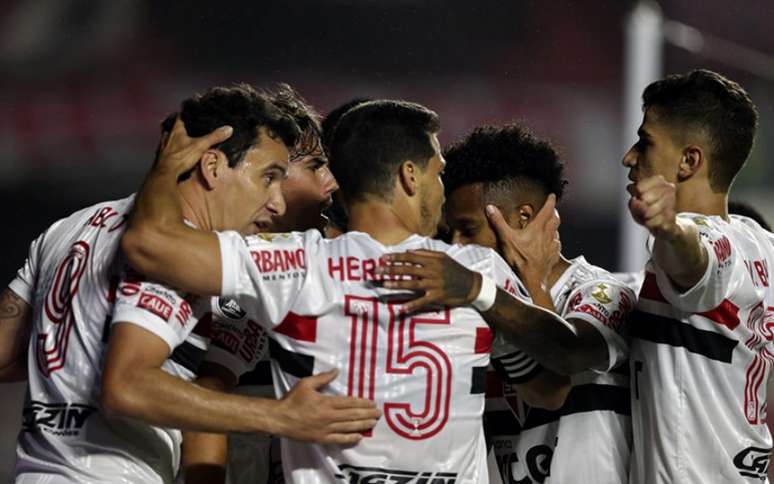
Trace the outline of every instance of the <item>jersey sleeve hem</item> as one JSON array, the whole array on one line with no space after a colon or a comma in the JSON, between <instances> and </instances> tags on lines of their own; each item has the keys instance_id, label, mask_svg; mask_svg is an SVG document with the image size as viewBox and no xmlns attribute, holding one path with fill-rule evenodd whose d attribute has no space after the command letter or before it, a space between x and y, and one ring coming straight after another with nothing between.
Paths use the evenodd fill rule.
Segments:
<instances>
[{"instance_id":1,"label":"jersey sleeve hem","mask_svg":"<svg viewBox=\"0 0 774 484\"><path fill-rule=\"evenodd\" d=\"M221 264L221 296L228 297L235 297L239 286L239 264L238 249L236 246L235 239L242 239L236 232L232 232L216 232L219 240Z\"/></svg>"},{"instance_id":2,"label":"jersey sleeve hem","mask_svg":"<svg viewBox=\"0 0 774 484\"><path fill-rule=\"evenodd\" d=\"M607 365L590 368L590 370L605 373L610 371L618 366L628 358L628 347L625 343L624 339L615 331L602 323L591 315L581 312L571 312L563 317L567 320L575 319L583 321L591 325L595 330L599 332L605 341L607 352ZM626 350L616 350L616 348L622 348Z\"/></svg>"},{"instance_id":3,"label":"jersey sleeve hem","mask_svg":"<svg viewBox=\"0 0 774 484\"><path fill-rule=\"evenodd\" d=\"M147 330L162 339L169 347L170 353L182 342L172 328L165 322L153 320L149 320L149 316L147 311L137 308L120 304L115 307L111 325L121 323L130 323Z\"/></svg>"},{"instance_id":4,"label":"jersey sleeve hem","mask_svg":"<svg viewBox=\"0 0 774 484\"><path fill-rule=\"evenodd\" d=\"M33 290L32 286L25 281L17 277L9 283L8 288L12 290L15 294L23 300L29 305L32 305L33 294Z\"/></svg>"},{"instance_id":5,"label":"jersey sleeve hem","mask_svg":"<svg viewBox=\"0 0 774 484\"><path fill-rule=\"evenodd\" d=\"M681 310L699 311L712 309L716 304L710 307L702 308L698 307L708 285L712 274L717 268L717 263L712 250L703 239L702 244L707 251L708 259L707 266L704 273L699 281L690 288L681 292L672 282L667 274L661 267L654 263L651 265L656 278L657 284L665 299L671 304Z\"/></svg>"}]
</instances>

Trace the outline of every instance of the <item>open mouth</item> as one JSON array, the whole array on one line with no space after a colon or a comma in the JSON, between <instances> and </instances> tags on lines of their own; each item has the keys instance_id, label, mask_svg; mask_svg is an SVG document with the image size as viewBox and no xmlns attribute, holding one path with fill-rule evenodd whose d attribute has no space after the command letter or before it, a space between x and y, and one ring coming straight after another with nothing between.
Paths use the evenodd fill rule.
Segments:
<instances>
[{"instance_id":1,"label":"open mouth","mask_svg":"<svg viewBox=\"0 0 774 484\"><path fill-rule=\"evenodd\" d=\"M256 221L255 220L254 225L257 229L259 231L263 232L268 231L271 226L271 222L269 221Z\"/></svg>"}]
</instances>

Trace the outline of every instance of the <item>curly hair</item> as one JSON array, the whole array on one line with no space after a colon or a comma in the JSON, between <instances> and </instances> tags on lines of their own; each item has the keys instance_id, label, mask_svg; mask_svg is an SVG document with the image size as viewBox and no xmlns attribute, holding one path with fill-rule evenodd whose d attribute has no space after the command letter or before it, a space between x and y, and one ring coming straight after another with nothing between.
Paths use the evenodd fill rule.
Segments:
<instances>
[{"instance_id":1,"label":"curly hair","mask_svg":"<svg viewBox=\"0 0 774 484\"><path fill-rule=\"evenodd\" d=\"M683 134L688 130L700 131L707 135L710 145L709 179L712 189L717 192L726 192L749 156L754 142L758 119L757 109L746 91L738 84L713 71L705 70L693 70L687 74L668 76L647 86L643 93L643 112L652 108L660 119L673 129L673 136Z\"/></svg>"},{"instance_id":2,"label":"curly hair","mask_svg":"<svg viewBox=\"0 0 774 484\"><path fill-rule=\"evenodd\" d=\"M301 132L298 141L291 151L291 159L299 159L321 150L321 136L320 115L291 86L285 83L279 83L275 89L267 92L270 101L277 106L292 118L298 126Z\"/></svg>"},{"instance_id":3,"label":"curly hair","mask_svg":"<svg viewBox=\"0 0 774 484\"><path fill-rule=\"evenodd\" d=\"M552 192L560 199L568 182L564 178L564 164L560 159L556 151L549 142L537 138L521 125L513 123L502 126L492 126L488 125L475 128L471 133L447 147L444 152L446 166L443 179L447 195L463 185L483 183L485 195L494 191L505 192L508 197L519 188L533 187L538 189L546 196Z\"/></svg>"}]
</instances>

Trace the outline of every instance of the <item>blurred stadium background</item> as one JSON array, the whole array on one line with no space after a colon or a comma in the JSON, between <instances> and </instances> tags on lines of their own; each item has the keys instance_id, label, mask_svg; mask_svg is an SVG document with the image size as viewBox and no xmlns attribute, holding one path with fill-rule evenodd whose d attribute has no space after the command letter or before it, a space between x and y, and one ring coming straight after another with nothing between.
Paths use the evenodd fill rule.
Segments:
<instances>
[{"instance_id":1,"label":"blurred stadium background","mask_svg":"<svg viewBox=\"0 0 774 484\"><path fill-rule=\"evenodd\" d=\"M654 76L704 67L717 70L742 83L760 109L761 123L755 150L731 196L749 202L774 220L774 192L768 188L774 173L774 51L774 4L769 0L661 0L660 5L629 0L476 1L438 0L302 0L278 2L188 0L184 2L57 0L5 0L0 6L0 203L7 208L0 271L7 283L23 262L29 242L49 224L76 209L101 200L121 197L136 189L151 161L160 120L186 96L214 85L243 81L263 86L282 81L292 84L322 113L353 97L396 97L420 102L438 111L443 124L442 142L449 142L478 124L522 120L560 147L568 164L569 192L561 207L563 248L568 255L584 254L591 262L614 269L622 268L623 251L619 247L624 180L620 157L636 137L629 106L638 106L641 87L625 72L633 66L650 65L641 75ZM12 473L14 440L20 423L23 385L8 385L0 397L0 480L6 482ZM646 12L657 33L644 43L653 57L631 52L632 11Z\"/></svg>"}]
</instances>

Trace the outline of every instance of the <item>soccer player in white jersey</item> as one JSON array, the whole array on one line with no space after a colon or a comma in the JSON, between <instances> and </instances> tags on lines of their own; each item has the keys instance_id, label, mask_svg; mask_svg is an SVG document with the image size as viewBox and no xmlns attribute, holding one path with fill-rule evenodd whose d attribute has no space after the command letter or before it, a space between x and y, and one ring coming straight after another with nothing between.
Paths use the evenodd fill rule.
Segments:
<instances>
[{"instance_id":1,"label":"soccer player in white jersey","mask_svg":"<svg viewBox=\"0 0 774 484\"><path fill-rule=\"evenodd\" d=\"M331 194L339 188L330 170L322 144L322 133L318 114L289 85L283 84L270 93L270 101L293 117L301 132L296 146L292 149L286 177L282 183L282 194L287 208L284 214L273 217L267 232L303 231L312 228L323 230L328 220L321 213L332 204ZM243 324L246 315L233 300L217 299L217 306L227 308L221 317L213 318L210 333L212 343L201 367L197 384L216 389L229 390L245 395L274 398L265 331L256 324ZM185 482L214 484L225 481L228 461L227 481L231 484L264 484L282 473L278 452L271 453L273 436L265 434L231 433L230 435L191 433L184 433L185 444L183 458L186 467ZM245 359L244 354L263 358L257 362ZM264 349L259 356L252 348Z\"/></svg>"},{"instance_id":2,"label":"soccer player in white jersey","mask_svg":"<svg viewBox=\"0 0 774 484\"><path fill-rule=\"evenodd\" d=\"M188 168L183 156L173 156L177 146L189 143L178 129L170 140L169 152L147 178L121 246L141 271L190 291L236 297L243 310L269 328L275 383L283 394L299 377L336 367L342 370L329 389L332 394L372 397L385 411L381 420L362 442L346 450L283 440L283 463L287 482L372 482L377 479L407 482L488 482L481 416L483 409L483 378L488 362L492 333L472 304L495 320L563 325L561 318L511 295L526 295L511 269L493 250L475 246L453 247L426 237L435 232L444 196L440 177L444 164L435 134L439 128L436 114L417 104L394 101L375 101L357 106L340 120L332 145L332 168L347 202L351 232L327 241L316 231L244 238L233 232L212 234L180 224L181 206L174 189L176 175ZM480 273L454 265L465 277L452 277L450 285L457 293L451 305L425 312L405 313L404 295L389 288L390 281L381 281L377 272L386 253L413 248L442 250ZM538 215L545 243L559 249L553 235L558 223L550 200Z\"/></svg>"},{"instance_id":3,"label":"soccer player in white jersey","mask_svg":"<svg viewBox=\"0 0 774 484\"><path fill-rule=\"evenodd\" d=\"M629 169L629 209L634 220L649 230L651 253L637 306L630 323L631 344L632 410L634 442L630 482L635 484L717 482L765 482L772 442L766 423L767 384L774 358L771 347L774 304L771 297L770 269L774 263L770 234L749 218L727 214L727 196L733 180L745 163L754 141L758 112L742 86L716 73L700 69L684 75L672 75L648 85L643 94L644 119L638 131L639 141L624 155L623 164Z\"/></svg>"},{"instance_id":4,"label":"soccer player in white jersey","mask_svg":"<svg viewBox=\"0 0 774 484\"><path fill-rule=\"evenodd\" d=\"M506 376L492 385L492 395L487 397L485 420L504 482L624 484L628 479L631 432L626 321L635 301L635 294L603 269L589 263L581 256L571 260L561 255L553 265L544 257L543 248L525 240L524 231L551 192L561 197L565 188L564 165L550 143L535 137L519 124L485 126L477 128L445 150L446 167L444 181L447 193L446 216L453 243L476 244L497 249L517 272L535 302L559 314L574 326L577 332L576 337L559 339L546 332L543 347L533 349L532 355L544 366L572 376L572 388L563 406L554 412L527 406L512 389ZM487 217L486 206L491 205L499 209ZM493 358L499 371L505 367Z\"/></svg>"},{"instance_id":5,"label":"soccer player in white jersey","mask_svg":"<svg viewBox=\"0 0 774 484\"><path fill-rule=\"evenodd\" d=\"M252 399L203 390L180 379L193 377L183 360L166 361L172 350L185 341L200 345L206 341L189 335L191 307L187 302L173 308L169 301L177 295L172 290L136 294L138 308L162 315L166 324L109 324L117 291L129 294L137 289L132 280L119 291L116 284L124 263L119 251L119 243L134 197L91 206L55 223L32 244L28 260L2 295L4 320L0 342L0 364L2 380L29 379L23 426L17 448L16 482L63 483L67 482L138 483L170 482L174 476L180 433L151 425L219 430L268 431L324 442L353 442L361 436L330 427L341 421L350 427L359 414L339 410L342 406L368 409L370 419L376 412L368 402L326 398L312 391L334 375L305 381L283 401ZM254 231L256 222L268 222L272 211L282 212L279 188L289 153L285 145L294 143L298 130L291 119L248 86L215 89L186 101L181 112L193 131L202 130L198 145L208 149L198 159L197 168L179 187L190 206L207 207L222 226ZM201 212L186 211L187 219L202 224ZM239 155L231 166L222 150ZM232 128L209 131L227 122Z\"/></svg>"}]
</instances>

